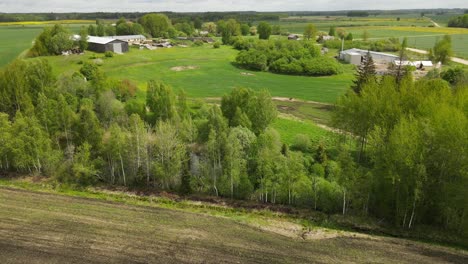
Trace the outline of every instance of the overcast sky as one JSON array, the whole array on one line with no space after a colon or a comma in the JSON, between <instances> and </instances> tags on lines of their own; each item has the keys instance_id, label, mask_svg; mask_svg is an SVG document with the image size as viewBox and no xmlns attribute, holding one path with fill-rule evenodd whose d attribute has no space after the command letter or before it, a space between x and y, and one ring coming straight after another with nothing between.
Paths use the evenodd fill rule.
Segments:
<instances>
[{"instance_id":1,"label":"overcast sky","mask_svg":"<svg viewBox=\"0 0 468 264\"><path fill-rule=\"evenodd\" d=\"M334 10L367 9L415 9L422 8L426 9L439 8L468 8L468 0L407 0L403 1L381 0L280 0L124 0L120 1L116 0L27 0L0 0L0 12L78 12L111 11L127 12L140 11L144 12L157 11L193 12L214 11L328 11Z\"/></svg>"}]
</instances>

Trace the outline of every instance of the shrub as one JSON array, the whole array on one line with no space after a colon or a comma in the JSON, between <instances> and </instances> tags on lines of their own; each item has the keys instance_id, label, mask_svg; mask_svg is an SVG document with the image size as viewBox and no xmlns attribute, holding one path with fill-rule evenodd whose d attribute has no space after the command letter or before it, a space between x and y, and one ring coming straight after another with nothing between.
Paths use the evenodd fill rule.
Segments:
<instances>
[{"instance_id":1,"label":"shrub","mask_svg":"<svg viewBox=\"0 0 468 264\"><path fill-rule=\"evenodd\" d=\"M247 51L241 51L237 57L236 62L246 68L252 70L265 71L268 69L267 60L267 56L260 51L254 50L251 50Z\"/></svg>"},{"instance_id":2,"label":"shrub","mask_svg":"<svg viewBox=\"0 0 468 264\"><path fill-rule=\"evenodd\" d=\"M281 40L272 40L270 41L237 39L233 46L241 51L236 58L236 62L241 66L253 70L269 71L277 73L296 75L323 76L336 74L341 71L340 65L334 59L322 56L319 47L310 42L296 42Z\"/></svg>"},{"instance_id":3,"label":"shrub","mask_svg":"<svg viewBox=\"0 0 468 264\"><path fill-rule=\"evenodd\" d=\"M114 55L115 54L111 51L106 51L105 53L105 57L108 58L112 58Z\"/></svg>"},{"instance_id":4,"label":"shrub","mask_svg":"<svg viewBox=\"0 0 468 264\"><path fill-rule=\"evenodd\" d=\"M213 45L213 48L217 49L221 47L221 44L219 42L215 42Z\"/></svg>"},{"instance_id":5,"label":"shrub","mask_svg":"<svg viewBox=\"0 0 468 264\"><path fill-rule=\"evenodd\" d=\"M204 42L200 40L196 40L195 42L194 40L193 46L195 47L199 47L204 45Z\"/></svg>"},{"instance_id":6,"label":"shrub","mask_svg":"<svg viewBox=\"0 0 468 264\"><path fill-rule=\"evenodd\" d=\"M304 152L308 152L309 151L311 147L311 143L310 139L307 135L303 134L297 134L294 138L292 146L292 149L297 150Z\"/></svg>"}]
</instances>

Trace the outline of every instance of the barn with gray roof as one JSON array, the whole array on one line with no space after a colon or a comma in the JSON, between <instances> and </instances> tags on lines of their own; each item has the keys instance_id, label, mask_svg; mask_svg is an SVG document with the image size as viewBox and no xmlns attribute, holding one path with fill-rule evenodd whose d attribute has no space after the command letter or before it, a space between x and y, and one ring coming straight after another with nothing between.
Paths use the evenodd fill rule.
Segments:
<instances>
[{"instance_id":1,"label":"barn with gray roof","mask_svg":"<svg viewBox=\"0 0 468 264\"><path fill-rule=\"evenodd\" d=\"M103 53L109 51L116 53L124 53L129 51L129 46L127 42L122 40L112 38L89 36L88 39L88 50L99 52Z\"/></svg>"}]
</instances>

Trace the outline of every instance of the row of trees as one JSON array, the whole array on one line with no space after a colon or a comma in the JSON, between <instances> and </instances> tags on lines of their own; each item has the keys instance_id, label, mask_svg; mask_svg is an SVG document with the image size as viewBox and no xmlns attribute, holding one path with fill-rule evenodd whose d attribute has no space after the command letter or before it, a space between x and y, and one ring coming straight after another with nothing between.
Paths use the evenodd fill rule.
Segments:
<instances>
[{"instance_id":1,"label":"row of trees","mask_svg":"<svg viewBox=\"0 0 468 264\"><path fill-rule=\"evenodd\" d=\"M87 32L83 27L80 31L80 40L74 40L71 33L61 25L57 24L52 27L46 27L40 35L36 39L33 46L28 53L29 56L34 57L38 56L57 55L61 54L63 51L67 51L75 48L79 49L83 52L87 47Z\"/></svg>"},{"instance_id":2,"label":"row of trees","mask_svg":"<svg viewBox=\"0 0 468 264\"><path fill-rule=\"evenodd\" d=\"M391 219L395 225L410 228L417 222L444 227L466 233L468 225L466 217L468 202L468 196L465 191L468 186L468 181L466 153L468 144L466 131L468 124L468 91L466 83L455 87L440 79L427 79L415 82L407 69L401 77L391 75L377 78L371 57L367 56L360 68L356 81L351 90L339 100L334 118L336 126L352 133L360 139L359 159L361 164L370 169L359 177L366 177L367 188L359 191L367 193L367 205L363 206L376 216Z\"/></svg>"},{"instance_id":3,"label":"row of trees","mask_svg":"<svg viewBox=\"0 0 468 264\"><path fill-rule=\"evenodd\" d=\"M334 59L322 55L320 48L315 45L314 42L306 41L297 41L275 40L266 41L264 40L248 40L238 39L233 46L241 50L236 58L236 62L241 66L252 70L267 71L278 73L298 75L321 76L338 74L341 70L340 66Z\"/></svg>"},{"instance_id":4,"label":"row of trees","mask_svg":"<svg viewBox=\"0 0 468 264\"><path fill-rule=\"evenodd\" d=\"M454 17L449 20L448 25L450 27L468 28L468 14L465 13L465 15Z\"/></svg>"},{"instance_id":5,"label":"row of trees","mask_svg":"<svg viewBox=\"0 0 468 264\"><path fill-rule=\"evenodd\" d=\"M316 208L332 212L340 210L340 187L333 177L338 177L338 164L327 160L327 155L322 145L315 153L313 148L302 148L299 142L296 147L306 152L290 151L287 145L283 144L278 133L269 126L276 116L276 109L267 90L257 92L247 89L236 89L222 99L221 106L201 104L191 107L184 92L174 93L170 87L158 82L150 81L147 88L146 100L142 102L130 91L135 86L127 81L108 80L97 67L85 64L80 71L71 76L65 75L56 79L46 60L16 61L1 72L0 85L0 121L1 125L0 170L51 176L62 182L84 185L102 183L130 186L150 186L157 188L187 192L194 191L234 198L256 199L266 202L309 205L313 203ZM303 145L311 146L310 140L302 137Z\"/></svg>"}]
</instances>

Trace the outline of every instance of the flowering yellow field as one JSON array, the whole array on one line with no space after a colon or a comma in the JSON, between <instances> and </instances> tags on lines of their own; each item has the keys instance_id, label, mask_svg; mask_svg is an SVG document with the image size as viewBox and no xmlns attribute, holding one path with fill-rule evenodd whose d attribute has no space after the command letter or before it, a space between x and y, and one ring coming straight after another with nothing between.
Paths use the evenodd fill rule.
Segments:
<instances>
[{"instance_id":1,"label":"flowering yellow field","mask_svg":"<svg viewBox=\"0 0 468 264\"><path fill-rule=\"evenodd\" d=\"M360 30L388 30L397 31L414 32L418 32L432 34L468 34L468 29L461 28L457 28L439 27L441 28L433 27L422 27L400 26L365 26L363 27L359 27Z\"/></svg>"},{"instance_id":2,"label":"flowering yellow field","mask_svg":"<svg viewBox=\"0 0 468 264\"><path fill-rule=\"evenodd\" d=\"M55 20L51 21L33 21L13 22L0 22L0 26L20 25L35 25L54 24L88 24L95 23L95 21L93 20Z\"/></svg>"}]
</instances>

